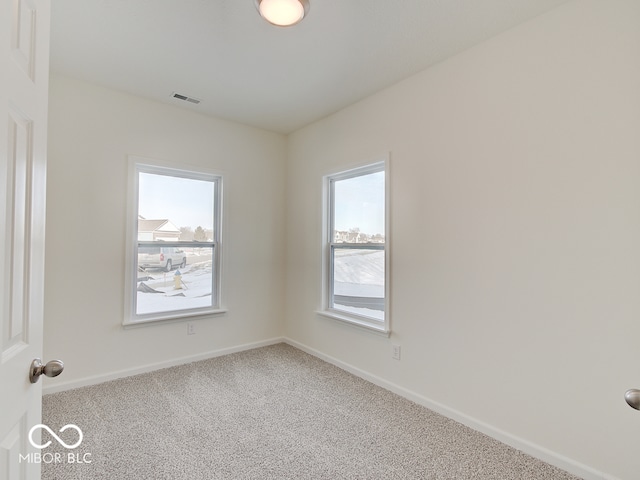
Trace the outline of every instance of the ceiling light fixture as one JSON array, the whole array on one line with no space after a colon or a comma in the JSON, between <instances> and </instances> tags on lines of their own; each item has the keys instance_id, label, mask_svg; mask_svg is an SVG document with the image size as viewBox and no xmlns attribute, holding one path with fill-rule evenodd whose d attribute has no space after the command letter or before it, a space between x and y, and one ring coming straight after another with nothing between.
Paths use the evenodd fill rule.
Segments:
<instances>
[{"instance_id":1,"label":"ceiling light fixture","mask_svg":"<svg viewBox=\"0 0 640 480\"><path fill-rule=\"evenodd\" d=\"M262 17L271 24L284 27L294 25L298 23L307 15L310 6L308 0L255 0L256 6Z\"/></svg>"}]
</instances>

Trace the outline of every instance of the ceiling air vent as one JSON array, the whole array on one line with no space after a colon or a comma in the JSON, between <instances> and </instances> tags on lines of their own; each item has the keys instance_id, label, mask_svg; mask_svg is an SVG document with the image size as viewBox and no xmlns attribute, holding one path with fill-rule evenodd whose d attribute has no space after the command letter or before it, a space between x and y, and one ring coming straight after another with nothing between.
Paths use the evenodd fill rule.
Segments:
<instances>
[{"instance_id":1,"label":"ceiling air vent","mask_svg":"<svg viewBox=\"0 0 640 480\"><path fill-rule=\"evenodd\" d=\"M194 104L198 104L202 101L201 100L174 92L171 97L181 100L189 102Z\"/></svg>"}]
</instances>

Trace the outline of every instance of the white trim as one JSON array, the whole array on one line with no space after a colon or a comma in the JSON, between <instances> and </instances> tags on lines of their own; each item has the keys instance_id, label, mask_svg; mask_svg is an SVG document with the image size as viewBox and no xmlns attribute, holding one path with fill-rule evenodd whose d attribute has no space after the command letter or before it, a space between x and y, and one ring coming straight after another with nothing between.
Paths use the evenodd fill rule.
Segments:
<instances>
[{"instance_id":1,"label":"white trim","mask_svg":"<svg viewBox=\"0 0 640 480\"><path fill-rule=\"evenodd\" d=\"M387 328L386 330L383 322L376 323L368 318L359 316L354 314L349 314L343 315L342 313L332 309L318 310L316 313L324 317L339 321L358 328L363 328L374 333L389 337L391 332Z\"/></svg>"},{"instance_id":2,"label":"white trim","mask_svg":"<svg viewBox=\"0 0 640 480\"><path fill-rule=\"evenodd\" d=\"M113 380L150 372L157 370L185 364L254 349L281 343L285 341L283 337L277 337L271 339L225 348L153 363L108 373L91 376L66 382L60 382L58 378L53 384L43 386L43 394L50 394L83 387L102 383Z\"/></svg>"},{"instance_id":3,"label":"white trim","mask_svg":"<svg viewBox=\"0 0 640 480\"><path fill-rule=\"evenodd\" d=\"M167 312L163 315L160 314L146 318L134 321L129 321L125 320L122 324L126 329L161 323L170 323L188 320L192 320L196 317L201 318L215 316L220 316L226 314L229 310L222 308L212 308L208 309L200 309L176 311L171 311Z\"/></svg>"},{"instance_id":4,"label":"white trim","mask_svg":"<svg viewBox=\"0 0 640 480\"><path fill-rule=\"evenodd\" d=\"M369 162L353 167L328 173L323 176L322 201L322 264L321 268L322 280L320 308L317 313L323 316L365 328L389 336L391 329L391 318L390 256L391 249L390 238L390 170L390 152L386 153ZM378 172L384 171L385 207L385 242L384 246L385 260L385 299L384 318L382 322L362 316L340 311L330 308L331 302L331 290L330 286L332 273L331 262L331 250L334 229L332 212L333 202L333 182Z\"/></svg>"},{"instance_id":5,"label":"white trim","mask_svg":"<svg viewBox=\"0 0 640 480\"><path fill-rule=\"evenodd\" d=\"M209 168L183 164L133 155L128 155L128 186L126 238L124 294L124 308L122 324L125 328L138 325L149 325L187 318L195 316L217 316L226 312L222 305L222 270L223 266L222 241L224 202L222 173ZM137 315L135 311L137 274L136 269L131 267L137 264L137 243L138 201L139 197L138 188L138 172L161 174L167 174L177 177L198 180L210 181L214 183L214 223L213 254L212 261L214 266L213 279L213 294L216 304L211 306L190 310L174 311Z\"/></svg>"},{"instance_id":6,"label":"white trim","mask_svg":"<svg viewBox=\"0 0 640 480\"><path fill-rule=\"evenodd\" d=\"M175 176L179 176L179 172L185 171L202 174L200 178L205 179L210 176L218 176L222 177L223 173L219 170L193 164L179 162L156 158L146 157L140 155L130 154L127 156L130 167L139 164L146 166L146 167L157 168L160 173L163 170L175 170L177 175ZM185 178L197 178L199 177L188 176Z\"/></svg>"},{"instance_id":7,"label":"white trim","mask_svg":"<svg viewBox=\"0 0 640 480\"><path fill-rule=\"evenodd\" d=\"M446 406L366 371L330 356L285 336L283 341L288 344L320 359L336 366L356 376L392 392L466 426L491 437L531 456L586 480L620 480L619 478L596 470L586 465L559 454L539 445L511 434L459 411Z\"/></svg>"}]
</instances>

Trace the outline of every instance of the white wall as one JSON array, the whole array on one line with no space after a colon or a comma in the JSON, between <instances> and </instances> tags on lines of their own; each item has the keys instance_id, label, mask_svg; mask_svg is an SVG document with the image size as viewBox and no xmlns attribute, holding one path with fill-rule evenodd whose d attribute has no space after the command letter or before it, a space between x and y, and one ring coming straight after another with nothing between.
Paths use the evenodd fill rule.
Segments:
<instances>
[{"instance_id":1,"label":"white wall","mask_svg":"<svg viewBox=\"0 0 640 480\"><path fill-rule=\"evenodd\" d=\"M157 365L280 337L284 326L282 317L284 266L284 164L286 141L284 136L199 115L187 110L134 97L69 78L52 75L50 87L46 254L45 333L44 358L61 358L66 364L64 375L44 387L60 388L69 383L75 385L93 377L104 378L121 371L131 371L153 364ZM127 158L131 154L215 169L223 174L225 219L223 261L223 303L228 309L226 316L194 320L197 334L187 336L185 321L123 330L125 253L125 224L127 188Z\"/></svg>"},{"instance_id":2,"label":"white wall","mask_svg":"<svg viewBox=\"0 0 640 480\"><path fill-rule=\"evenodd\" d=\"M640 414L624 404L625 389L640 386L640 15L640 2L633 0L581 0L570 3L461 54L289 136L288 151L286 335L297 343L399 388L486 431L592 479L605 475L629 480L639 477ZM314 313L320 304L321 175L375 158L384 151L391 151L392 335L390 339L329 320ZM391 360L391 342L402 345L402 361Z\"/></svg>"}]
</instances>

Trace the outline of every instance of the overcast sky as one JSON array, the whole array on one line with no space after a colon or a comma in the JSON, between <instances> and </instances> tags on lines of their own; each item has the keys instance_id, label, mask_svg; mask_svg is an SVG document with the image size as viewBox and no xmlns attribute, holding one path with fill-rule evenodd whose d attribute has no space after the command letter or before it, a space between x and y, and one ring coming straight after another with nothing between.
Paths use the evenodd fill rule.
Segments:
<instances>
[{"instance_id":1,"label":"overcast sky","mask_svg":"<svg viewBox=\"0 0 640 480\"><path fill-rule=\"evenodd\" d=\"M139 178L139 199L138 214L147 219L168 219L178 227L191 227L194 231L199 226L209 230L213 230L214 192L213 182L146 173L141 172Z\"/></svg>"},{"instance_id":2,"label":"overcast sky","mask_svg":"<svg viewBox=\"0 0 640 480\"><path fill-rule=\"evenodd\" d=\"M335 230L348 231L354 228L359 228L361 233L374 234L385 234L384 224L385 214L384 208L385 204L384 191L385 175L384 171L336 181L334 189L335 201Z\"/></svg>"}]
</instances>

